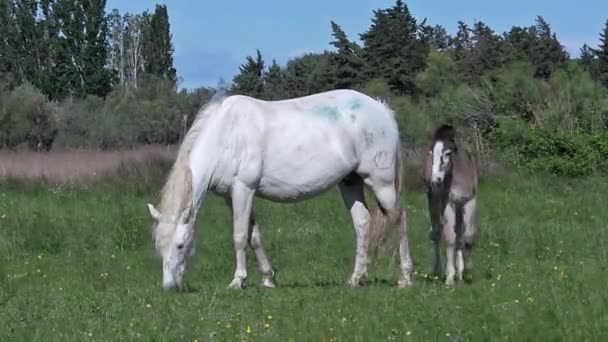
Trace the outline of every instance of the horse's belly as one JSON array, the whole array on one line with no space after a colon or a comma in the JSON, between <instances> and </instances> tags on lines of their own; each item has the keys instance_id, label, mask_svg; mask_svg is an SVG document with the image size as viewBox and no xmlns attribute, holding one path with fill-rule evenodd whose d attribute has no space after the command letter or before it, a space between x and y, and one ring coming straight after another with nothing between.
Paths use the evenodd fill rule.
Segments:
<instances>
[{"instance_id":1,"label":"horse's belly","mask_svg":"<svg viewBox=\"0 0 608 342\"><path fill-rule=\"evenodd\" d=\"M337 154L328 153L325 150L325 153L319 152L309 155L309 158L303 159L293 159L285 158L277 159L276 162L268 161L264 163L264 169L259 183L257 192L259 196L273 200L280 201L297 201L309 198L317 195L325 191L334 186L355 169L356 162L351 158L345 158Z\"/></svg>"},{"instance_id":2,"label":"horse's belly","mask_svg":"<svg viewBox=\"0 0 608 342\"><path fill-rule=\"evenodd\" d=\"M324 192L336 184L337 182L330 184L324 183L317 186L310 186L310 184L295 184L291 183L289 184L277 182L267 182L261 184L255 196L278 202L295 202L311 198Z\"/></svg>"}]
</instances>

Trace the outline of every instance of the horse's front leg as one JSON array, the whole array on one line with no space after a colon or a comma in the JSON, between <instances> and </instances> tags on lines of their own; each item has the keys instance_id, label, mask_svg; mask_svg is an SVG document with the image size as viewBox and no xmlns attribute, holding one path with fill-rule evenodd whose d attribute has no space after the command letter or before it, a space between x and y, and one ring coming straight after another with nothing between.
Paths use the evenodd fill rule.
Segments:
<instances>
[{"instance_id":1,"label":"horse's front leg","mask_svg":"<svg viewBox=\"0 0 608 342\"><path fill-rule=\"evenodd\" d=\"M248 243L249 237L249 229L254 191L241 182L237 182L233 185L231 194L233 217L233 235L236 258L236 269L234 274L234 278L228 287L232 289L242 289L247 276L246 263L246 254L245 249Z\"/></svg>"}]
</instances>

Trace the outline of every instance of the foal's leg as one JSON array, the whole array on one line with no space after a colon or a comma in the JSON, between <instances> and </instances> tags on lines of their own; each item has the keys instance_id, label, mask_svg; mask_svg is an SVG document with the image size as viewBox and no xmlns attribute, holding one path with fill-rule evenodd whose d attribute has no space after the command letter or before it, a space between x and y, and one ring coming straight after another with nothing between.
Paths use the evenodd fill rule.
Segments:
<instances>
[{"instance_id":1,"label":"foal's leg","mask_svg":"<svg viewBox=\"0 0 608 342\"><path fill-rule=\"evenodd\" d=\"M352 287L360 285L361 279L367 276L368 257L369 235L371 216L366 204L364 196L364 185L361 178L352 176L340 183L339 186L345 206L349 209L355 230L357 241L355 263L353 272L347 284Z\"/></svg>"},{"instance_id":2,"label":"foal's leg","mask_svg":"<svg viewBox=\"0 0 608 342\"><path fill-rule=\"evenodd\" d=\"M431 221L431 230L429 236L432 242L433 250L433 260L432 271L434 275L439 276L441 273L441 267L440 250L439 246L441 238L441 222L442 198L441 194L434 194L429 191L427 194L428 205L430 221Z\"/></svg>"},{"instance_id":3,"label":"foal's leg","mask_svg":"<svg viewBox=\"0 0 608 342\"><path fill-rule=\"evenodd\" d=\"M464 205L458 202L455 206L455 222L456 244L456 261L457 279L461 282L463 278L464 266L464 259L463 252L464 242L463 240L465 227L464 218Z\"/></svg>"},{"instance_id":4,"label":"foal's leg","mask_svg":"<svg viewBox=\"0 0 608 342\"><path fill-rule=\"evenodd\" d=\"M476 210L476 198L472 198L464 207L464 221L465 229L463 238L464 246L464 271L467 276L471 276L472 268L473 270L472 252L474 244L476 239L477 233Z\"/></svg>"},{"instance_id":5,"label":"foal's leg","mask_svg":"<svg viewBox=\"0 0 608 342\"><path fill-rule=\"evenodd\" d=\"M249 230L254 192L243 183L237 182L233 185L231 197L233 212L233 233L234 245L236 256L236 269L234 274L234 278L228 287L234 289L241 289L247 277L245 249L249 239Z\"/></svg>"},{"instance_id":6,"label":"foal's leg","mask_svg":"<svg viewBox=\"0 0 608 342\"><path fill-rule=\"evenodd\" d=\"M455 212L453 206L450 204L448 204L445 209L444 214L443 229L443 233L446 250L446 279L445 281L446 285L453 285L456 272L454 262L456 242L455 221Z\"/></svg>"}]
</instances>

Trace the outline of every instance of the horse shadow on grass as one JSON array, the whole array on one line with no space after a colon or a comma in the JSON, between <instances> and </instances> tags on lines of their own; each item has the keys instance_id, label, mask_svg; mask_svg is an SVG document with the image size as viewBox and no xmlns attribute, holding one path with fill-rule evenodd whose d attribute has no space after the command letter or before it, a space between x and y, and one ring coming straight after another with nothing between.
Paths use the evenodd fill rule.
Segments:
<instances>
[{"instance_id":1,"label":"horse shadow on grass","mask_svg":"<svg viewBox=\"0 0 608 342\"><path fill-rule=\"evenodd\" d=\"M334 280L329 281L321 280L317 280L310 282L299 282L297 281L293 282L279 283L277 287L284 288L348 288L346 281ZM397 283L397 281L383 278L373 278L362 281L360 288L375 287L394 287Z\"/></svg>"}]
</instances>

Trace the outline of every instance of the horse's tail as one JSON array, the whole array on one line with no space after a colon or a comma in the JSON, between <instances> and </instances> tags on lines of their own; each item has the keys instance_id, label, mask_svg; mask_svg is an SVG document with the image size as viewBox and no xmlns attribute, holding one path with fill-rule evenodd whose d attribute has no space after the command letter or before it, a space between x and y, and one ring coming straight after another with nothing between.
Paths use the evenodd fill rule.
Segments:
<instances>
[{"instance_id":1,"label":"horse's tail","mask_svg":"<svg viewBox=\"0 0 608 342\"><path fill-rule=\"evenodd\" d=\"M399 139L398 141L396 161L395 164L395 190L397 197L397 205L401 206L401 196L403 189L403 184L402 186L403 178L403 169L402 156L403 158L401 140Z\"/></svg>"},{"instance_id":2,"label":"horse's tail","mask_svg":"<svg viewBox=\"0 0 608 342\"><path fill-rule=\"evenodd\" d=\"M401 198L403 190L403 169L401 140L399 138L394 165L395 170L394 185L396 199L395 202L395 208L383 208L381 204L377 202L377 207L372 211L371 226L371 248L375 253L379 250L392 250L396 247L399 240L399 224L404 217L400 217L405 214L402 208Z\"/></svg>"}]
</instances>

